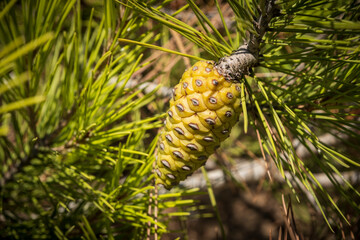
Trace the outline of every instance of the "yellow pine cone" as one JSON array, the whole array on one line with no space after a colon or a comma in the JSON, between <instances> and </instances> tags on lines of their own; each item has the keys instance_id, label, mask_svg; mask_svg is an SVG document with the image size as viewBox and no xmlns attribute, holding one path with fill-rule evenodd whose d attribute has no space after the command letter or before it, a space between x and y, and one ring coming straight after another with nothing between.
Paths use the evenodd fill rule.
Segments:
<instances>
[{"instance_id":1,"label":"yellow pine cone","mask_svg":"<svg viewBox=\"0 0 360 240\"><path fill-rule=\"evenodd\" d=\"M170 102L170 108L167 113L167 117L165 121L165 126L160 135L155 171L156 180L156 184L162 184L165 188L170 189L191 174L205 163L208 158L220 145L229 135L232 128L238 120L240 113L240 83L228 81L222 76L218 72L214 67L214 62L210 61L199 61L184 73L179 83L173 88L173 97Z\"/></svg>"}]
</instances>

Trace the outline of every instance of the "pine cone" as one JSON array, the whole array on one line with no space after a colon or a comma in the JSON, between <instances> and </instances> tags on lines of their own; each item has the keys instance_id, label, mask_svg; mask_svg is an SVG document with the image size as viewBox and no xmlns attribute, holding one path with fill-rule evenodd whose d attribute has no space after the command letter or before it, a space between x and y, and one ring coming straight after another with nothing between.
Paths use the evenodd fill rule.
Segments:
<instances>
[{"instance_id":1,"label":"pine cone","mask_svg":"<svg viewBox=\"0 0 360 240\"><path fill-rule=\"evenodd\" d=\"M167 113L167 117L165 121L165 127L160 134L155 170L156 176L156 184L162 184L165 188L170 189L181 181L185 179L205 163L208 158L220 145L229 135L232 128L238 120L240 113L240 83L227 80L222 76L218 72L214 67L214 62L208 61L199 61L184 73L179 83L173 88L173 96L170 102L170 108Z\"/></svg>"}]
</instances>

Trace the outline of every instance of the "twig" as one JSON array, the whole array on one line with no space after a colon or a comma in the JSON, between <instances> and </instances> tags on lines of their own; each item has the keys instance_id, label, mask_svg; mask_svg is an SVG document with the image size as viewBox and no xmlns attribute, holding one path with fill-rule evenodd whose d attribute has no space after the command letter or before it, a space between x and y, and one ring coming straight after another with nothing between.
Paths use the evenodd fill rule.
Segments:
<instances>
[{"instance_id":1,"label":"twig","mask_svg":"<svg viewBox=\"0 0 360 240\"><path fill-rule=\"evenodd\" d=\"M285 198L284 200L284 196L282 193L282 199L283 209L285 221L285 225L287 229L292 240L299 240L299 237L297 233L296 232L296 227L295 222L293 218L293 214L291 202L290 198L289 201L288 207L286 207ZM293 222L293 224L291 224L291 219ZM294 228L291 226L294 225Z\"/></svg>"},{"instance_id":2,"label":"twig","mask_svg":"<svg viewBox=\"0 0 360 240\"><path fill-rule=\"evenodd\" d=\"M153 191L151 188L149 191L149 199L148 212L148 216L151 216L152 214L152 205ZM150 240L151 234L151 223L149 220L147 223L147 236L146 240Z\"/></svg>"},{"instance_id":3,"label":"twig","mask_svg":"<svg viewBox=\"0 0 360 240\"><path fill-rule=\"evenodd\" d=\"M173 30L170 30L171 33L179 50L181 51L179 52L185 53L187 52L184 45L182 40L180 36L180 34ZM182 57L184 61L186 68L192 67L191 66L189 58L183 57Z\"/></svg>"},{"instance_id":4,"label":"twig","mask_svg":"<svg viewBox=\"0 0 360 240\"><path fill-rule=\"evenodd\" d=\"M248 42L241 46L234 52L229 56L223 57L216 63L215 67L221 75L222 75L227 79L234 81L239 81L245 74L249 74L249 69L255 65L258 61L260 49L260 45L262 38L268 29L268 25L272 18L274 10L275 0L267 0L264 11L261 11L261 14L257 21L254 22L254 26L256 34L251 33L250 38Z\"/></svg>"},{"instance_id":5,"label":"twig","mask_svg":"<svg viewBox=\"0 0 360 240\"><path fill-rule=\"evenodd\" d=\"M154 227L155 230L154 235L154 240L157 240L158 238L157 230L158 228L157 224L158 212L158 186L155 184L155 180L153 180L154 190L149 190L149 201L148 212L148 216L152 217L152 213L153 195L153 191L154 193L154 224L155 222ZM151 234L151 223L149 220L147 223L147 240L150 240ZM156 162L154 160L152 168L152 174L154 174L154 171Z\"/></svg>"},{"instance_id":6,"label":"twig","mask_svg":"<svg viewBox=\"0 0 360 240\"><path fill-rule=\"evenodd\" d=\"M155 185L155 193L154 210L154 217L155 225L154 227L155 231L154 236L154 240L158 240L158 232L157 234L158 227L157 223L158 217L158 185Z\"/></svg>"}]
</instances>

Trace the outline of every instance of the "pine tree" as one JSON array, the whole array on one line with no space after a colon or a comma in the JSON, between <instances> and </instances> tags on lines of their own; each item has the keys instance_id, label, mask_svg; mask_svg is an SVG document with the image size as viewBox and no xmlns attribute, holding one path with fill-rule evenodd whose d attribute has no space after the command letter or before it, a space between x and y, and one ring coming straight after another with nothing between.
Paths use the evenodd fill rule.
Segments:
<instances>
[{"instance_id":1,"label":"pine tree","mask_svg":"<svg viewBox=\"0 0 360 240\"><path fill-rule=\"evenodd\" d=\"M192 0L178 6L178 1L129 0L81 1L9 0L0 2L0 154L1 174L0 237L6 239L71 239L75 238L144 239L152 234L157 238L170 231L169 221L176 216L183 223L201 208L194 197L206 193L197 188L188 188L182 183L169 191L154 186L154 175L152 171L163 121L166 116L172 87L177 84L186 68L200 60L214 61L221 75L238 84L241 114L239 123L234 126L229 137L218 150L226 159L217 154L209 161L215 160L238 188L236 177L230 170L240 153L239 140L247 148L255 148L267 166L268 184L280 184L283 192L291 192L293 206L309 203L314 210L321 214L329 229L339 238L351 237L352 231L345 232L344 226L356 226L359 220L359 186L357 178L360 164L357 147L360 143L359 112L360 93L359 72L360 3L354 0L334 1L312 0L276 1L268 0L248 0L208 1L222 25L216 25L204 6ZM213 188L204 166L201 170L207 183L205 190L211 200L211 207L205 206L218 219L223 239L227 235L216 204ZM292 228L293 222L289 220L286 233L295 238L298 233ZM231 10L230 18L224 18L224 7ZM170 42L176 42L179 50L169 49Z\"/></svg>"}]
</instances>

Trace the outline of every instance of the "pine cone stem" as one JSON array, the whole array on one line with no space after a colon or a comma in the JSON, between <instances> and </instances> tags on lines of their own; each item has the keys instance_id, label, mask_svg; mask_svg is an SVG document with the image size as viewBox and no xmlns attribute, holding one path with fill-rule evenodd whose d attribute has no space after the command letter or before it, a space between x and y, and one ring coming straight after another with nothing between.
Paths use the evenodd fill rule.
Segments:
<instances>
[{"instance_id":1,"label":"pine cone stem","mask_svg":"<svg viewBox=\"0 0 360 240\"><path fill-rule=\"evenodd\" d=\"M229 56L224 57L220 59L215 65L215 67L222 76L229 80L234 81L239 81L245 74L249 74L249 69L255 65L258 61L261 41L265 33L269 23L273 17L274 7L274 0L267 0L262 12L258 20L254 22L254 26L256 33L251 33L250 36L249 41L245 44L241 46Z\"/></svg>"}]
</instances>

